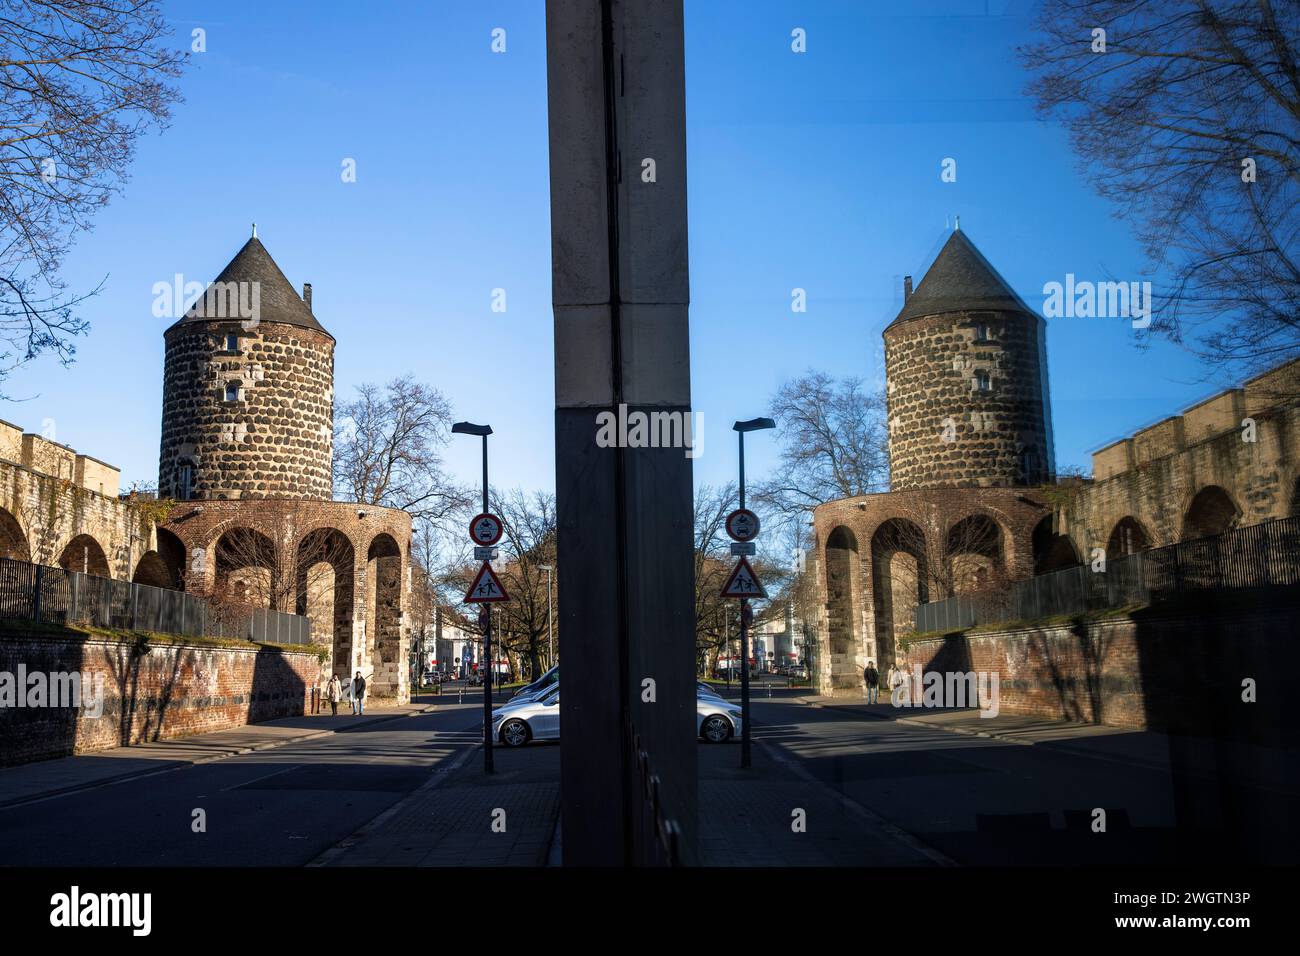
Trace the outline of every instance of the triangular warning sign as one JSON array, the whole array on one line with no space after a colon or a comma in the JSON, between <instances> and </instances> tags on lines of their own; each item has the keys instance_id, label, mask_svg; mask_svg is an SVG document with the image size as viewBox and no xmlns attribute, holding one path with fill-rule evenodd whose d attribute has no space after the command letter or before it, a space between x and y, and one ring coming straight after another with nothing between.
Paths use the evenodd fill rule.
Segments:
<instances>
[{"instance_id":1,"label":"triangular warning sign","mask_svg":"<svg viewBox=\"0 0 1300 956\"><path fill-rule=\"evenodd\" d=\"M728 598L767 598L766 593L752 568L745 557L741 557L721 592L722 596Z\"/></svg>"},{"instance_id":2,"label":"triangular warning sign","mask_svg":"<svg viewBox=\"0 0 1300 956\"><path fill-rule=\"evenodd\" d=\"M484 561L465 598L463 603L488 603L508 601L509 599L501 582L491 567L490 562Z\"/></svg>"}]
</instances>

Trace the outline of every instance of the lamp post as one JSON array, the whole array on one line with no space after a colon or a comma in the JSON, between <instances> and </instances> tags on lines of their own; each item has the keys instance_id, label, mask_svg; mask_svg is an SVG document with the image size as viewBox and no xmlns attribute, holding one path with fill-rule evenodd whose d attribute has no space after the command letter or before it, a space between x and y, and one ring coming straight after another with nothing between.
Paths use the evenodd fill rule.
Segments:
<instances>
[{"instance_id":1,"label":"lamp post","mask_svg":"<svg viewBox=\"0 0 1300 956\"><path fill-rule=\"evenodd\" d=\"M466 434L480 436L482 440L482 512L487 513L489 509L488 458L487 437L494 432L490 425L478 425L468 422L453 423L452 430L453 434ZM494 773L492 727L492 674L493 666L489 666L483 682L484 758L484 771L489 774ZM491 638L490 625L491 619L490 604L484 604L482 614L485 619L483 627L483 637L484 657L491 657Z\"/></svg>"},{"instance_id":2,"label":"lamp post","mask_svg":"<svg viewBox=\"0 0 1300 956\"><path fill-rule=\"evenodd\" d=\"M751 720L749 666L749 611L747 598L741 598L740 638L742 717L741 768L751 767ZM748 432L775 428L775 422L770 418L757 418L746 421L736 421L732 427L738 434L739 470L739 508L745 509L744 435Z\"/></svg>"},{"instance_id":3,"label":"lamp post","mask_svg":"<svg viewBox=\"0 0 1300 956\"><path fill-rule=\"evenodd\" d=\"M556 663L553 639L552 594L553 577L554 567L548 564L539 564L538 567L546 572L548 577L548 659L552 667Z\"/></svg>"}]
</instances>

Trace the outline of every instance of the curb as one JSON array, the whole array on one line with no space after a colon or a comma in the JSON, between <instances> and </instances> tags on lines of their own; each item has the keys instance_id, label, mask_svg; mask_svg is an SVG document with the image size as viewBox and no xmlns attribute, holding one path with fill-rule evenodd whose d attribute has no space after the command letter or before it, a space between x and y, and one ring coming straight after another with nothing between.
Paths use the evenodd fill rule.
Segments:
<instances>
[{"instance_id":1,"label":"curb","mask_svg":"<svg viewBox=\"0 0 1300 956\"><path fill-rule=\"evenodd\" d=\"M204 765L237 756L280 748L289 745L322 738L338 733L355 732L365 728L408 717L418 716L431 713L432 709L427 709L406 713L380 716L363 724L331 730L312 731L301 735L254 745L234 748L191 759L177 759L156 767L138 769L80 784L75 784L5 801L0 801L0 811L56 798L73 793L97 789L129 781L172 772L194 766Z\"/></svg>"}]
</instances>

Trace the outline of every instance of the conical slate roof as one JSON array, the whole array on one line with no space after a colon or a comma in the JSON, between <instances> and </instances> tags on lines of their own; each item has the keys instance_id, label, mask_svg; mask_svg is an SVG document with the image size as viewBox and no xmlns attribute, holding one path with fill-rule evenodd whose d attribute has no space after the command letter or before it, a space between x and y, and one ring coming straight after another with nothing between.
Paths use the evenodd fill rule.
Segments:
<instances>
[{"instance_id":1,"label":"conical slate roof","mask_svg":"<svg viewBox=\"0 0 1300 956\"><path fill-rule=\"evenodd\" d=\"M954 311L977 310L1006 310L1032 312L962 231L954 230L916 289L904 304L891 326L915 317Z\"/></svg>"},{"instance_id":2,"label":"conical slate roof","mask_svg":"<svg viewBox=\"0 0 1300 956\"><path fill-rule=\"evenodd\" d=\"M212 285L176 325L188 322L203 322L222 317L239 318L228 310L222 315L221 302L217 297L216 285L228 283L257 283L260 322L287 324L329 334L315 318L310 308L294 289L258 238L254 234L222 271ZM251 301L251 290L242 292L245 302Z\"/></svg>"}]
</instances>

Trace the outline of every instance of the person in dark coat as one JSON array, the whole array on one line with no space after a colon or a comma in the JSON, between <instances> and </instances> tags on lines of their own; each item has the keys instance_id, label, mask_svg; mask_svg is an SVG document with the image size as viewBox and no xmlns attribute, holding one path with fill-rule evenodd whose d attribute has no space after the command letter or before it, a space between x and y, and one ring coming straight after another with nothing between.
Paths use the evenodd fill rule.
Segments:
<instances>
[{"instance_id":1,"label":"person in dark coat","mask_svg":"<svg viewBox=\"0 0 1300 956\"><path fill-rule=\"evenodd\" d=\"M364 699L366 687L366 681L362 675L361 671L357 671L353 683L352 692L353 707L355 715L363 715L364 711Z\"/></svg>"},{"instance_id":2,"label":"person in dark coat","mask_svg":"<svg viewBox=\"0 0 1300 956\"><path fill-rule=\"evenodd\" d=\"M867 697L867 703L873 705L877 702L877 697L879 681L879 673L872 661L869 661L864 671L864 680L866 685Z\"/></svg>"}]
</instances>

